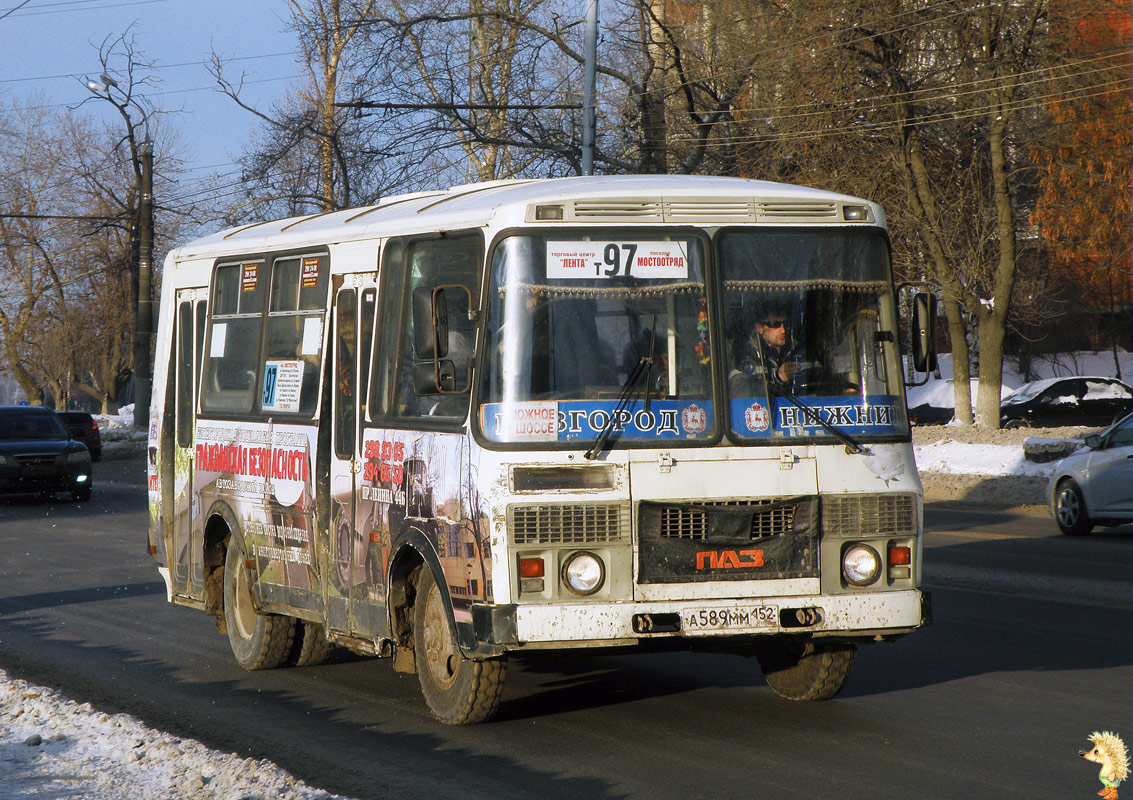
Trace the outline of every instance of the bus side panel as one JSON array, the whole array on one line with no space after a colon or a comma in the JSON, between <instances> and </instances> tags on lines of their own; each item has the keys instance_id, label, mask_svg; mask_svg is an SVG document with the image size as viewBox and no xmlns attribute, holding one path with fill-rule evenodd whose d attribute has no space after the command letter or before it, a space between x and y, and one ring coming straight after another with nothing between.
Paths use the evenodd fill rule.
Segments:
<instances>
[{"instance_id":1,"label":"bus side panel","mask_svg":"<svg viewBox=\"0 0 1133 800\"><path fill-rule=\"evenodd\" d=\"M224 500L236 515L247 551L244 555L255 563L257 594L264 610L322 620L322 590L316 546L314 463L317 429L309 426L199 420L196 431L194 482L200 510L210 509L216 500Z\"/></svg>"},{"instance_id":2,"label":"bus side panel","mask_svg":"<svg viewBox=\"0 0 1133 800\"><path fill-rule=\"evenodd\" d=\"M445 576L445 581L457 624L471 624L471 603L491 602L491 556L487 513L469 467L470 440L467 434L441 433L370 428L364 432L358 517L371 548L367 557L381 567L370 571L370 575L388 575L391 557L415 530L428 541ZM372 584L370 597L384 596L384 587Z\"/></svg>"}]
</instances>

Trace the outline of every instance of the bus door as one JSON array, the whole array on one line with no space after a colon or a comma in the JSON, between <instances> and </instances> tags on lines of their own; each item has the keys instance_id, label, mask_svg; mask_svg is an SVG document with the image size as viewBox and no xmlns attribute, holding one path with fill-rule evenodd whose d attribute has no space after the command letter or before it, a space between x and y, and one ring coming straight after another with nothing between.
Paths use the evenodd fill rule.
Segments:
<instances>
[{"instance_id":1,"label":"bus door","mask_svg":"<svg viewBox=\"0 0 1133 800\"><path fill-rule=\"evenodd\" d=\"M194 485L195 435L197 383L201 362L204 336L207 288L203 287L177 290L176 343L176 366L175 423L173 455L173 505L172 546L168 549L174 593L199 598L204 597L203 546L203 533Z\"/></svg>"},{"instance_id":2,"label":"bus door","mask_svg":"<svg viewBox=\"0 0 1133 800\"><path fill-rule=\"evenodd\" d=\"M379 626L384 627L384 591L381 584L383 571L377 562L381 556L373 525L372 502L362 496L364 455L360 452L360 428L366 414L366 390L368 386L376 302L375 273L348 275L334 300L332 415L331 504L330 540L327 544L329 580L324 581L328 628L358 635L376 635Z\"/></svg>"}]
</instances>

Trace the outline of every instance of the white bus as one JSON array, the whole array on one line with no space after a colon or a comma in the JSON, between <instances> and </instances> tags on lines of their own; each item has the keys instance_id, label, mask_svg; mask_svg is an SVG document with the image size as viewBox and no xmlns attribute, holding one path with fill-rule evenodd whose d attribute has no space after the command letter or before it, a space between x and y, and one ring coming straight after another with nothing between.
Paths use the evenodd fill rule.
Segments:
<instances>
[{"instance_id":1,"label":"white bus","mask_svg":"<svg viewBox=\"0 0 1133 800\"><path fill-rule=\"evenodd\" d=\"M920 591L922 495L906 417L896 304L883 210L871 202L818 190L740 179L682 176L627 176L498 182L392 197L375 206L236 227L179 247L164 262L150 429L149 545L173 602L212 613L243 668L319 664L335 645L391 659L395 670L417 673L429 710L449 725L483 721L499 707L508 653L567 648L687 648L755 655L773 691L793 699L826 699L845 685L857 644L895 639L928 623L928 595Z\"/></svg>"}]
</instances>

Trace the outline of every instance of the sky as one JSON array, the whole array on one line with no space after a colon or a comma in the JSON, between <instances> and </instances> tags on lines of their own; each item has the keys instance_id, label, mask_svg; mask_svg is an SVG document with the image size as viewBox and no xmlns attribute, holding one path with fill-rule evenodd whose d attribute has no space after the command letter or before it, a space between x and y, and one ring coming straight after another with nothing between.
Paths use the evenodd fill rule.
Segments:
<instances>
[{"instance_id":1,"label":"sky","mask_svg":"<svg viewBox=\"0 0 1133 800\"><path fill-rule=\"evenodd\" d=\"M130 30L137 53L153 63L162 85L145 93L157 107L175 112L164 121L180 131L179 151L190 170L187 182L201 180L207 173L232 173L235 159L250 140L255 118L220 93L206 67L211 49L228 58L239 58L230 65L234 75L247 73L247 98L265 106L284 93L297 74L293 36L286 31L287 3L279 0L0 0L0 96L4 103L34 99L48 106L76 107L91 95L81 77L97 78L100 69L97 50L106 37L115 38ZM115 113L106 102L87 101L77 112L97 116Z\"/></svg>"}]
</instances>

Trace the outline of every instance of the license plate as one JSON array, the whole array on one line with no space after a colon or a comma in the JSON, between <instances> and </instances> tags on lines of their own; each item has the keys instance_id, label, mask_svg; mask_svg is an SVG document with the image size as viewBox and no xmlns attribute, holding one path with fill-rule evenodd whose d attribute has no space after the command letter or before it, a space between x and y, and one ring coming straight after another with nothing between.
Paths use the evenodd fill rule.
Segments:
<instances>
[{"instance_id":1,"label":"license plate","mask_svg":"<svg viewBox=\"0 0 1133 800\"><path fill-rule=\"evenodd\" d=\"M776 606L762 605L689 610L682 613L682 629L684 633L724 631L733 631L774 627L778 625L778 610Z\"/></svg>"}]
</instances>

